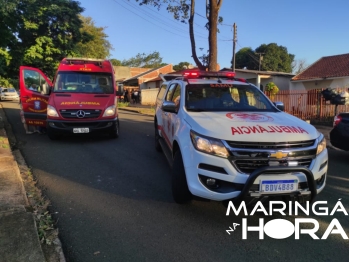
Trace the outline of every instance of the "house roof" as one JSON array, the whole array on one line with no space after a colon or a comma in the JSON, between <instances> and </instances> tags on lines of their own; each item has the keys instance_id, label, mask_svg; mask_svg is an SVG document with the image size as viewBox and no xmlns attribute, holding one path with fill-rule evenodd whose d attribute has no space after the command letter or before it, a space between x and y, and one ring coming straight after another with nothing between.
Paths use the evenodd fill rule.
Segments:
<instances>
[{"instance_id":1,"label":"house roof","mask_svg":"<svg viewBox=\"0 0 349 262\"><path fill-rule=\"evenodd\" d=\"M166 66L157 67L159 68L154 68L142 73L137 75L130 78L125 79L123 82L130 81L130 80L134 80L138 79L138 78L143 76L152 72L160 69L161 68L168 66L169 65L164 65Z\"/></svg>"},{"instance_id":2,"label":"house roof","mask_svg":"<svg viewBox=\"0 0 349 262\"><path fill-rule=\"evenodd\" d=\"M295 76L295 74L282 72L268 71L249 70L247 70L249 69L235 69L235 72L246 73L250 73L259 75L263 75L280 76ZM232 71L232 69L230 68L224 68L219 71Z\"/></svg>"},{"instance_id":3,"label":"house roof","mask_svg":"<svg viewBox=\"0 0 349 262\"><path fill-rule=\"evenodd\" d=\"M349 54L343 54L339 55L322 57L296 76L292 78L292 81L302 80L321 79L331 78L338 77L344 77L349 76Z\"/></svg>"}]
</instances>

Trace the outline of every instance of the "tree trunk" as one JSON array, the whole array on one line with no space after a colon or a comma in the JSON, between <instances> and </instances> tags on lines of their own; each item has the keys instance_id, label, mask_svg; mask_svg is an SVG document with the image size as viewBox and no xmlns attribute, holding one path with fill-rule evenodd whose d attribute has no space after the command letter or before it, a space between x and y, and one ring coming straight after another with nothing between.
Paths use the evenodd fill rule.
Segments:
<instances>
[{"instance_id":1,"label":"tree trunk","mask_svg":"<svg viewBox=\"0 0 349 262\"><path fill-rule=\"evenodd\" d=\"M219 10L222 4L223 0L210 0L209 11L209 62L208 67L209 71L216 71L218 70L217 63L217 44L218 18Z\"/></svg>"},{"instance_id":2,"label":"tree trunk","mask_svg":"<svg viewBox=\"0 0 349 262\"><path fill-rule=\"evenodd\" d=\"M189 22L189 29L191 45L192 56L196 64L200 70L205 70L205 68L200 61L197 56L196 51L196 47L194 33L194 29L193 24L194 24L195 6L195 0L191 0L191 6Z\"/></svg>"}]
</instances>

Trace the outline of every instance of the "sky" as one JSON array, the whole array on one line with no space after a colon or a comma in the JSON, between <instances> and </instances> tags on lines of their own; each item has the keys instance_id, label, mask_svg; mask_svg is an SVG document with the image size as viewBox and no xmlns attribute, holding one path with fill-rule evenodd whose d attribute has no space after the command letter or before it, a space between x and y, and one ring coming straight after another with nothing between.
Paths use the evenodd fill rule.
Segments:
<instances>
[{"instance_id":1,"label":"sky","mask_svg":"<svg viewBox=\"0 0 349 262\"><path fill-rule=\"evenodd\" d=\"M304 60L308 66L322 57L349 53L349 0L333 0L329 1L317 0L223 0L219 15L223 17L223 23L219 26L218 43L218 62L221 68L230 67L233 53L233 35L232 26L235 22L237 26L237 35L236 52L245 47L249 47L254 50L262 44L274 43L286 47L289 53L295 55L295 60ZM134 57L139 53L149 54L158 51L163 60L162 62L175 65L181 62L187 62L195 64L191 56L191 48L189 36L189 26L174 19L172 14L168 13L164 3L160 10L151 6L141 6L134 0L79 0L81 6L85 9L82 15L92 17L97 27L104 27L109 41L113 47L110 58L122 60ZM208 32L205 27L207 20L205 14L205 0L196 0L196 13L194 18L197 53L198 57L208 51Z\"/></svg>"}]
</instances>

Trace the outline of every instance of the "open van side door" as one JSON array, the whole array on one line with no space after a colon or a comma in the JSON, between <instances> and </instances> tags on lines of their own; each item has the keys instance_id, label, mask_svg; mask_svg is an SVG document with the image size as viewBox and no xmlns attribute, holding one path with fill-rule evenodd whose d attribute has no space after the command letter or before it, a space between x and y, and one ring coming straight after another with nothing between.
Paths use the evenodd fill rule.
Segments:
<instances>
[{"instance_id":1,"label":"open van side door","mask_svg":"<svg viewBox=\"0 0 349 262\"><path fill-rule=\"evenodd\" d=\"M25 120L28 125L42 126L46 127L47 109L48 102L49 96L49 91L52 86L52 82L48 78L46 75L36 68L21 66L20 69L19 81L20 89L20 101L24 114Z\"/></svg>"}]
</instances>

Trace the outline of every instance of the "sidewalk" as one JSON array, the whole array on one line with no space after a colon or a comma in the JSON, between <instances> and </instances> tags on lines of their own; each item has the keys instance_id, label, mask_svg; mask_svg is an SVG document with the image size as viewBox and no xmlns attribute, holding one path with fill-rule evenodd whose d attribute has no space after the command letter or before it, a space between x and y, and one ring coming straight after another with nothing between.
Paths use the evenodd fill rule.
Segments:
<instances>
[{"instance_id":1,"label":"sidewalk","mask_svg":"<svg viewBox=\"0 0 349 262\"><path fill-rule=\"evenodd\" d=\"M33 213L25 211L29 204L22 181L17 163L11 151L6 132L4 128L3 115L1 113L0 126L0 253L1 261L11 262L24 261L35 261L40 262L45 260L40 244L35 221Z\"/></svg>"},{"instance_id":2,"label":"sidewalk","mask_svg":"<svg viewBox=\"0 0 349 262\"><path fill-rule=\"evenodd\" d=\"M65 262L65 258L62 250L61 242L57 236L59 232L54 229L45 231L45 243L40 243L36 219L43 223L47 216L42 215L46 210L40 189L35 186L35 182L30 174L30 170L18 149L11 151L11 145L16 146L17 141L8 122L4 111L0 102L0 261L13 262L24 262L28 261L39 262ZM46 243L51 240L51 244ZM29 199L26 194L30 195Z\"/></svg>"}]
</instances>

